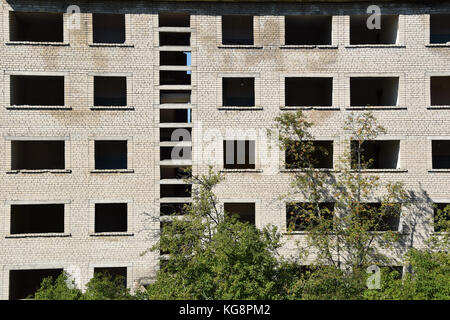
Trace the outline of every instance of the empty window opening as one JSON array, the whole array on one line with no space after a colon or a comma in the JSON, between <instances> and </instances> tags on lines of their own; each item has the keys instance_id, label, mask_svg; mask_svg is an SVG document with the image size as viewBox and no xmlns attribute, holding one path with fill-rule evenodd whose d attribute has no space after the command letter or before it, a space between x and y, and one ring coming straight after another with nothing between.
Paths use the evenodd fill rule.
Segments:
<instances>
[{"instance_id":1,"label":"empty window opening","mask_svg":"<svg viewBox=\"0 0 450 320\"><path fill-rule=\"evenodd\" d=\"M398 103L398 99L399 77L355 77L350 79L351 102L351 106L396 106Z\"/></svg>"},{"instance_id":2,"label":"empty window opening","mask_svg":"<svg viewBox=\"0 0 450 320\"><path fill-rule=\"evenodd\" d=\"M431 105L434 106L446 105L450 105L450 76L440 76L436 77L430 77L431 93Z\"/></svg>"},{"instance_id":3,"label":"empty window opening","mask_svg":"<svg viewBox=\"0 0 450 320\"><path fill-rule=\"evenodd\" d=\"M160 71L160 85L190 85L191 83L191 76L190 72L184 71Z\"/></svg>"},{"instance_id":4,"label":"empty window opening","mask_svg":"<svg viewBox=\"0 0 450 320\"><path fill-rule=\"evenodd\" d=\"M26 12L21 12L11 11L9 14L10 41L19 41L42 42L63 42L64 38L63 31L63 13Z\"/></svg>"},{"instance_id":5,"label":"empty window opening","mask_svg":"<svg viewBox=\"0 0 450 320\"><path fill-rule=\"evenodd\" d=\"M127 267L98 267L94 268L94 276L100 274L104 276L112 278L114 282L115 281L119 282L124 287L128 286L127 285Z\"/></svg>"},{"instance_id":6,"label":"empty window opening","mask_svg":"<svg viewBox=\"0 0 450 320\"><path fill-rule=\"evenodd\" d=\"M182 198L186 198L191 197L191 193L192 185L188 184L161 184L160 187L160 197L163 198L169 197Z\"/></svg>"},{"instance_id":7,"label":"empty window opening","mask_svg":"<svg viewBox=\"0 0 450 320\"><path fill-rule=\"evenodd\" d=\"M191 135L192 129L190 128L161 128L160 131L160 140L161 142L178 141L189 141L193 140Z\"/></svg>"},{"instance_id":8,"label":"empty window opening","mask_svg":"<svg viewBox=\"0 0 450 320\"><path fill-rule=\"evenodd\" d=\"M449 221L450 221L450 203L435 203L434 205L433 226L434 232L440 232L445 231L448 229L444 226L447 226Z\"/></svg>"},{"instance_id":9,"label":"empty window opening","mask_svg":"<svg viewBox=\"0 0 450 320\"><path fill-rule=\"evenodd\" d=\"M182 215L186 214L189 203L161 203L160 208L160 215L163 216L178 215Z\"/></svg>"},{"instance_id":10,"label":"empty window opening","mask_svg":"<svg viewBox=\"0 0 450 320\"><path fill-rule=\"evenodd\" d=\"M160 90L160 104L186 104L191 103L191 91L189 90Z\"/></svg>"},{"instance_id":11,"label":"empty window opening","mask_svg":"<svg viewBox=\"0 0 450 320\"><path fill-rule=\"evenodd\" d=\"M64 76L26 76L10 75L10 105L29 105L36 106L34 105L45 106L64 106Z\"/></svg>"},{"instance_id":12,"label":"empty window opening","mask_svg":"<svg viewBox=\"0 0 450 320\"><path fill-rule=\"evenodd\" d=\"M160 32L159 35L159 45L162 46L190 46L190 43L191 33L187 32L186 33L182 32Z\"/></svg>"},{"instance_id":13,"label":"empty window opening","mask_svg":"<svg viewBox=\"0 0 450 320\"><path fill-rule=\"evenodd\" d=\"M58 141L23 141L11 141L11 170L31 170L54 169L65 169L65 141L62 140Z\"/></svg>"},{"instance_id":14,"label":"empty window opening","mask_svg":"<svg viewBox=\"0 0 450 320\"><path fill-rule=\"evenodd\" d=\"M332 106L332 102L333 78L319 78L285 78L285 106Z\"/></svg>"},{"instance_id":15,"label":"empty window opening","mask_svg":"<svg viewBox=\"0 0 450 320\"><path fill-rule=\"evenodd\" d=\"M160 51L160 65L163 66L169 65L172 66L190 66L191 64L191 53L189 52L173 51Z\"/></svg>"},{"instance_id":16,"label":"empty window opening","mask_svg":"<svg viewBox=\"0 0 450 320\"><path fill-rule=\"evenodd\" d=\"M160 12L158 17L159 21L159 27L190 27L190 17L189 13L175 12Z\"/></svg>"},{"instance_id":17,"label":"empty window opening","mask_svg":"<svg viewBox=\"0 0 450 320\"><path fill-rule=\"evenodd\" d=\"M124 43L126 38L125 23L125 14L115 14L97 13L93 13L93 43Z\"/></svg>"},{"instance_id":18,"label":"empty window opening","mask_svg":"<svg viewBox=\"0 0 450 320\"><path fill-rule=\"evenodd\" d=\"M224 160L224 169L255 169L255 141L243 140L223 140Z\"/></svg>"},{"instance_id":19,"label":"empty window opening","mask_svg":"<svg viewBox=\"0 0 450 320\"><path fill-rule=\"evenodd\" d=\"M285 152L285 168L288 169L313 168L320 168L333 169L333 141L295 141L289 146ZM307 142L308 146L304 147Z\"/></svg>"},{"instance_id":20,"label":"empty window opening","mask_svg":"<svg viewBox=\"0 0 450 320\"><path fill-rule=\"evenodd\" d=\"M103 141L95 141L95 169L127 169L127 141L122 141L107 140Z\"/></svg>"},{"instance_id":21,"label":"empty window opening","mask_svg":"<svg viewBox=\"0 0 450 320\"><path fill-rule=\"evenodd\" d=\"M450 169L450 140L436 140L432 141L432 168L435 169Z\"/></svg>"},{"instance_id":22,"label":"empty window opening","mask_svg":"<svg viewBox=\"0 0 450 320\"><path fill-rule=\"evenodd\" d=\"M63 269L34 269L30 270L10 270L9 275L9 300L32 299L37 290L40 288L42 280L46 278L51 277L55 279L63 273Z\"/></svg>"},{"instance_id":23,"label":"empty window opening","mask_svg":"<svg viewBox=\"0 0 450 320\"><path fill-rule=\"evenodd\" d=\"M327 228L332 229L333 218L334 210L334 203L330 202L325 202L319 203L320 217L315 205L316 204L301 202L293 202L286 204L286 226L288 231L304 231L316 227L320 224L320 226Z\"/></svg>"},{"instance_id":24,"label":"empty window opening","mask_svg":"<svg viewBox=\"0 0 450 320\"><path fill-rule=\"evenodd\" d=\"M332 16L285 16L285 45L331 45L332 33Z\"/></svg>"},{"instance_id":25,"label":"empty window opening","mask_svg":"<svg viewBox=\"0 0 450 320\"><path fill-rule=\"evenodd\" d=\"M366 225L369 231L398 231L400 226L401 204L390 204L383 207L381 203L364 203L360 205L362 206L361 211L358 215L361 219L368 221Z\"/></svg>"},{"instance_id":26,"label":"empty window opening","mask_svg":"<svg viewBox=\"0 0 450 320\"><path fill-rule=\"evenodd\" d=\"M352 163L352 168L357 170L359 161L362 169L399 169L399 163L400 141L396 140L373 140L371 141L364 141L361 146L360 155L360 161L358 160L357 141L351 141Z\"/></svg>"},{"instance_id":27,"label":"empty window opening","mask_svg":"<svg viewBox=\"0 0 450 320\"><path fill-rule=\"evenodd\" d=\"M190 168L190 166L160 166L160 179L183 179L188 178L192 175L188 172L186 172L186 169Z\"/></svg>"},{"instance_id":28,"label":"empty window opening","mask_svg":"<svg viewBox=\"0 0 450 320\"><path fill-rule=\"evenodd\" d=\"M394 272L396 273L394 279L398 280L402 279L403 275L403 266L388 266L387 269L389 273Z\"/></svg>"},{"instance_id":29,"label":"empty window opening","mask_svg":"<svg viewBox=\"0 0 450 320\"><path fill-rule=\"evenodd\" d=\"M126 77L112 77L94 76L94 106L127 106L127 84Z\"/></svg>"},{"instance_id":30,"label":"empty window opening","mask_svg":"<svg viewBox=\"0 0 450 320\"><path fill-rule=\"evenodd\" d=\"M369 29L367 26L367 21L370 16L368 15L357 15L350 17L350 45L367 44L396 44L398 36L398 15L381 15L381 29Z\"/></svg>"},{"instance_id":31,"label":"empty window opening","mask_svg":"<svg viewBox=\"0 0 450 320\"><path fill-rule=\"evenodd\" d=\"M222 78L223 106L255 106L255 78L234 78Z\"/></svg>"},{"instance_id":32,"label":"empty window opening","mask_svg":"<svg viewBox=\"0 0 450 320\"><path fill-rule=\"evenodd\" d=\"M95 233L108 232L127 232L127 215L128 203L95 203Z\"/></svg>"},{"instance_id":33,"label":"empty window opening","mask_svg":"<svg viewBox=\"0 0 450 320\"><path fill-rule=\"evenodd\" d=\"M235 15L226 15L222 17L222 44L227 45L254 45L253 24L253 16Z\"/></svg>"},{"instance_id":34,"label":"empty window opening","mask_svg":"<svg viewBox=\"0 0 450 320\"><path fill-rule=\"evenodd\" d=\"M160 109L160 123L191 123L191 109Z\"/></svg>"},{"instance_id":35,"label":"empty window opening","mask_svg":"<svg viewBox=\"0 0 450 320\"><path fill-rule=\"evenodd\" d=\"M11 234L47 233L64 233L64 204L26 204L22 205L11 205L11 228L10 230Z\"/></svg>"},{"instance_id":36,"label":"empty window opening","mask_svg":"<svg viewBox=\"0 0 450 320\"><path fill-rule=\"evenodd\" d=\"M431 14L430 17L430 43L440 43L444 44L450 42L450 14Z\"/></svg>"},{"instance_id":37,"label":"empty window opening","mask_svg":"<svg viewBox=\"0 0 450 320\"><path fill-rule=\"evenodd\" d=\"M192 158L192 148L190 147L161 147L160 150L160 159L161 161L166 160L191 160Z\"/></svg>"},{"instance_id":38,"label":"empty window opening","mask_svg":"<svg viewBox=\"0 0 450 320\"><path fill-rule=\"evenodd\" d=\"M236 216L239 221L243 222L247 222L254 225L255 223L255 203L224 203L224 208L225 212L227 215Z\"/></svg>"}]
</instances>

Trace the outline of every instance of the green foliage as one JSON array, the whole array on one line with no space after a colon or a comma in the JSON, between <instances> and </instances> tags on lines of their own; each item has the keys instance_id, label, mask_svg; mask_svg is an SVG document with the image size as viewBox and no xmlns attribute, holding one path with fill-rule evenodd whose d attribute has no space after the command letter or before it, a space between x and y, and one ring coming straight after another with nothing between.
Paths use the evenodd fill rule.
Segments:
<instances>
[{"instance_id":1,"label":"green foliage","mask_svg":"<svg viewBox=\"0 0 450 320\"><path fill-rule=\"evenodd\" d=\"M34 299L39 300L126 300L137 299L140 294L132 295L129 290L124 284L124 280L121 276L113 277L108 274L99 273L94 275L94 276L87 284L87 288L84 293L80 290L76 288L74 281L67 273L63 273L58 278L54 279L50 277L43 279L41 286L35 294Z\"/></svg>"},{"instance_id":2,"label":"green foliage","mask_svg":"<svg viewBox=\"0 0 450 320\"><path fill-rule=\"evenodd\" d=\"M55 279L52 277L48 277L42 280L41 286L35 294L33 299L40 300L78 300L81 298L82 294L81 290L77 289L73 280L67 273L63 272L62 274Z\"/></svg>"},{"instance_id":3,"label":"green foliage","mask_svg":"<svg viewBox=\"0 0 450 320\"><path fill-rule=\"evenodd\" d=\"M275 227L267 227L261 230L250 224L241 222L234 217L226 216L219 207L213 189L224 178L211 170L208 174L201 177L194 177L192 181L195 187L193 194L193 202L187 209L188 214L181 219L174 219L172 223L162 231L159 243L154 249L160 249L168 253L168 259L162 266L158 273L156 282L147 288L150 299L280 299L284 298L295 274L291 269L295 267L278 257L277 250L281 247L280 236Z\"/></svg>"}]
</instances>

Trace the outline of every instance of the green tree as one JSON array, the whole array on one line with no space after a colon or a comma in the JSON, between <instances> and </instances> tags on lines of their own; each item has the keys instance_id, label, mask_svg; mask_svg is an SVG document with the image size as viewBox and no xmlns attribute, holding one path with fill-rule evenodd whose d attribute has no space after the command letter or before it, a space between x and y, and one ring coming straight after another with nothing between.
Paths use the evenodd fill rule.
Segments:
<instances>
[{"instance_id":1,"label":"green tree","mask_svg":"<svg viewBox=\"0 0 450 320\"><path fill-rule=\"evenodd\" d=\"M77 289L75 285L74 281L67 273L63 272L62 274L55 279L52 277L48 277L42 280L40 287L34 296L34 299L39 300L78 300L81 298L82 294L81 290Z\"/></svg>"},{"instance_id":2,"label":"green tree","mask_svg":"<svg viewBox=\"0 0 450 320\"><path fill-rule=\"evenodd\" d=\"M382 183L375 172L367 172L373 165L373 159L364 157L364 151L367 141L375 139L381 134L385 133L385 129L377 124L375 117L370 113L363 113L356 116L351 114L344 125L348 138L347 143L350 147L350 151L344 153L335 167L335 171L318 169L318 154L327 152L316 145L311 130L313 123L309 122L301 111L294 113L284 113L275 119L276 127L268 132L278 138L281 150L288 150L291 168L297 169L292 173L291 193L285 196L289 199L296 197L302 198L300 203L291 203L291 223L290 230L299 226L298 220L303 222L303 228L307 233L306 237L311 253L315 255L315 264L329 267L318 269L307 278L303 278L296 288L317 288L309 292L316 292L328 288L349 288L349 294L337 294L342 298L358 297L364 292L367 266L371 264L390 264L390 259L382 252L398 240L398 233L388 228L388 220L399 220L400 205L405 205L406 193L401 183ZM334 203L333 209L323 205L326 201ZM328 297L321 293L317 298ZM337 284L343 281L342 287ZM374 196L379 192L382 196Z\"/></svg>"},{"instance_id":3,"label":"green tree","mask_svg":"<svg viewBox=\"0 0 450 320\"><path fill-rule=\"evenodd\" d=\"M223 179L223 175L214 173L211 168L208 174L197 177L192 177L190 181L193 185L192 203L186 207L186 215L181 218L176 218L162 230L159 242L153 249L162 251L168 254L168 258L165 262L158 273L156 282L147 287L150 299L281 299L286 297L288 289L295 277L294 266L280 258L276 250L281 246L280 235L274 227L269 227L259 230L253 225L238 221L235 217L225 214L219 205L214 189Z\"/></svg>"}]
</instances>

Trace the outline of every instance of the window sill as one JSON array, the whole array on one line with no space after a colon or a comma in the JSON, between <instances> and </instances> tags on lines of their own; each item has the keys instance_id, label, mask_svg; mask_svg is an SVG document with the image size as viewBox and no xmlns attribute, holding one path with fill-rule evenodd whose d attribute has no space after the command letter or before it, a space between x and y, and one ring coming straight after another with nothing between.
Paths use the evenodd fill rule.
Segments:
<instances>
[{"instance_id":1,"label":"window sill","mask_svg":"<svg viewBox=\"0 0 450 320\"><path fill-rule=\"evenodd\" d=\"M89 108L92 110L97 111L101 110L112 111L123 111L134 110L136 109L132 106L94 106Z\"/></svg>"},{"instance_id":2,"label":"window sill","mask_svg":"<svg viewBox=\"0 0 450 320\"><path fill-rule=\"evenodd\" d=\"M279 108L281 109L279 110L340 110L340 108L339 107L327 106L283 106Z\"/></svg>"},{"instance_id":3,"label":"window sill","mask_svg":"<svg viewBox=\"0 0 450 320\"><path fill-rule=\"evenodd\" d=\"M438 47L445 48L450 48L450 42L446 42L448 43L434 43L426 44L425 47L436 48L440 48Z\"/></svg>"},{"instance_id":4,"label":"window sill","mask_svg":"<svg viewBox=\"0 0 450 320\"><path fill-rule=\"evenodd\" d=\"M263 110L263 107L257 106L222 106L217 108L218 110L222 110L241 111L252 111Z\"/></svg>"},{"instance_id":5,"label":"window sill","mask_svg":"<svg viewBox=\"0 0 450 320\"><path fill-rule=\"evenodd\" d=\"M10 170L6 172L9 174L16 174L20 173L27 174L33 174L50 173L54 173L56 174L61 173L65 174L70 173L72 173L72 170L64 169L41 169L35 170L25 169L22 169L18 170Z\"/></svg>"},{"instance_id":6,"label":"window sill","mask_svg":"<svg viewBox=\"0 0 450 320\"><path fill-rule=\"evenodd\" d=\"M356 44L352 45L346 45L345 48L406 48L406 45L400 44Z\"/></svg>"},{"instance_id":7,"label":"window sill","mask_svg":"<svg viewBox=\"0 0 450 320\"><path fill-rule=\"evenodd\" d=\"M339 172L339 170L337 170L330 168L322 168L306 169L289 169L283 168L279 170L282 173L302 172L310 171L319 172Z\"/></svg>"},{"instance_id":8,"label":"window sill","mask_svg":"<svg viewBox=\"0 0 450 320\"><path fill-rule=\"evenodd\" d=\"M111 237L124 236L122 237L134 236L134 233L132 232L101 232L97 233L92 233L88 235L91 237Z\"/></svg>"},{"instance_id":9,"label":"window sill","mask_svg":"<svg viewBox=\"0 0 450 320\"><path fill-rule=\"evenodd\" d=\"M347 110L406 110L407 108L408 107L398 106L351 106L344 108Z\"/></svg>"},{"instance_id":10,"label":"window sill","mask_svg":"<svg viewBox=\"0 0 450 320\"><path fill-rule=\"evenodd\" d=\"M246 172L253 173L259 173L263 172L263 169L221 169L220 172L227 173L242 173Z\"/></svg>"},{"instance_id":11,"label":"window sill","mask_svg":"<svg viewBox=\"0 0 450 320\"><path fill-rule=\"evenodd\" d=\"M126 43L90 43L89 46L92 47L121 47L130 48L134 47L134 44Z\"/></svg>"},{"instance_id":12,"label":"window sill","mask_svg":"<svg viewBox=\"0 0 450 320\"><path fill-rule=\"evenodd\" d=\"M443 110L450 109L450 105L437 105L435 106L428 106L427 109L432 110Z\"/></svg>"},{"instance_id":13,"label":"window sill","mask_svg":"<svg viewBox=\"0 0 450 320\"><path fill-rule=\"evenodd\" d=\"M362 169L361 172L364 173L405 173L409 171L406 169ZM358 170L354 169L351 170L351 172L358 172Z\"/></svg>"},{"instance_id":14,"label":"window sill","mask_svg":"<svg viewBox=\"0 0 450 320\"><path fill-rule=\"evenodd\" d=\"M450 168L448 169L429 169L428 172L445 172L450 173Z\"/></svg>"},{"instance_id":15,"label":"window sill","mask_svg":"<svg viewBox=\"0 0 450 320\"><path fill-rule=\"evenodd\" d=\"M4 237L7 238L38 238L49 237L47 238L54 237L71 237L71 234L69 233L32 233L28 234L10 234Z\"/></svg>"},{"instance_id":16,"label":"window sill","mask_svg":"<svg viewBox=\"0 0 450 320\"><path fill-rule=\"evenodd\" d=\"M318 49L338 49L338 46L336 45L282 45L278 48L283 49L313 49L317 48Z\"/></svg>"},{"instance_id":17,"label":"window sill","mask_svg":"<svg viewBox=\"0 0 450 320\"><path fill-rule=\"evenodd\" d=\"M89 171L92 173L134 173L134 169L96 169Z\"/></svg>"},{"instance_id":18,"label":"window sill","mask_svg":"<svg viewBox=\"0 0 450 320\"><path fill-rule=\"evenodd\" d=\"M6 106L6 109L9 110L72 110L72 107L68 106L44 106L24 105L9 105L11 106Z\"/></svg>"},{"instance_id":19,"label":"window sill","mask_svg":"<svg viewBox=\"0 0 450 320\"><path fill-rule=\"evenodd\" d=\"M217 46L219 47L217 48L226 49L261 49L264 47L261 45L226 45L222 44Z\"/></svg>"},{"instance_id":20,"label":"window sill","mask_svg":"<svg viewBox=\"0 0 450 320\"><path fill-rule=\"evenodd\" d=\"M25 41L9 41L4 44L9 45L22 45L41 46L69 46L71 45L67 42L43 42Z\"/></svg>"}]
</instances>

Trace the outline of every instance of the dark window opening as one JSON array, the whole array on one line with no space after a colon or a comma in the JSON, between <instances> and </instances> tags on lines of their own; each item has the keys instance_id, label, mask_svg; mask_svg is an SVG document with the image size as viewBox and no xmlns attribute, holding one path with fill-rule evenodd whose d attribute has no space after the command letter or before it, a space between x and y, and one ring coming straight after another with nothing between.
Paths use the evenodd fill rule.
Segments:
<instances>
[{"instance_id":1,"label":"dark window opening","mask_svg":"<svg viewBox=\"0 0 450 320\"><path fill-rule=\"evenodd\" d=\"M19 41L42 42L63 42L64 38L63 31L63 13L24 12L11 11L9 14L10 41Z\"/></svg>"},{"instance_id":2,"label":"dark window opening","mask_svg":"<svg viewBox=\"0 0 450 320\"><path fill-rule=\"evenodd\" d=\"M160 12L158 17L159 19L159 27L190 27L190 17L189 13L175 12Z\"/></svg>"},{"instance_id":3,"label":"dark window opening","mask_svg":"<svg viewBox=\"0 0 450 320\"><path fill-rule=\"evenodd\" d=\"M28 76L10 75L10 105L52 106L64 106L64 76Z\"/></svg>"},{"instance_id":4,"label":"dark window opening","mask_svg":"<svg viewBox=\"0 0 450 320\"><path fill-rule=\"evenodd\" d=\"M361 211L358 216L363 222L367 223L367 227L369 231L398 231L400 226L401 204L390 204L383 207L381 203L362 203L361 206Z\"/></svg>"},{"instance_id":5,"label":"dark window opening","mask_svg":"<svg viewBox=\"0 0 450 320\"><path fill-rule=\"evenodd\" d=\"M160 215L163 216L178 215L182 215L186 214L187 209L186 207L190 204L188 203L161 203L160 208Z\"/></svg>"},{"instance_id":6,"label":"dark window opening","mask_svg":"<svg viewBox=\"0 0 450 320\"><path fill-rule=\"evenodd\" d=\"M224 160L224 169L255 169L255 141L241 140L223 140Z\"/></svg>"},{"instance_id":7,"label":"dark window opening","mask_svg":"<svg viewBox=\"0 0 450 320\"><path fill-rule=\"evenodd\" d=\"M191 83L191 76L190 72L184 71L160 71L160 85L190 85Z\"/></svg>"},{"instance_id":8,"label":"dark window opening","mask_svg":"<svg viewBox=\"0 0 450 320\"><path fill-rule=\"evenodd\" d=\"M394 278L394 279L398 280L402 279L403 275L403 266L388 266L387 269L389 273L393 272L397 273L396 274Z\"/></svg>"},{"instance_id":9,"label":"dark window opening","mask_svg":"<svg viewBox=\"0 0 450 320\"><path fill-rule=\"evenodd\" d=\"M30 170L53 169L65 169L65 141L61 140L62 141L11 141L11 170Z\"/></svg>"},{"instance_id":10,"label":"dark window opening","mask_svg":"<svg viewBox=\"0 0 450 320\"><path fill-rule=\"evenodd\" d=\"M126 77L112 77L94 76L94 106L127 106L127 84Z\"/></svg>"},{"instance_id":11,"label":"dark window opening","mask_svg":"<svg viewBox=\"0 0 450 320\"><path fill-rule=\"evenodd\" d=\"M332 16L285 16L285 45L331 45L332 33Z\"/></svg>"},{"instance_id":12,"label":"dark window opening","mask_svg":"<svg viewBox=\"0 0 450 320\"><path fill-rule=\"evenodd\" d=\"M434 211L433 226L434 232L438 232L447 231L446 225L447 227L450 220L450 203L435 203L434 206Z\"/></svg>"},{"instance_id":13,"label":"dark window opening","mask_svg":"<svg viewBox=\"0 0 450 320\"><path fill-rule=\"evenodd\" d=\"M107 140L103 141L95 141L95 169L127 169L127 141L120 141Z\"/></svg>"},{"instance_id":14,"label":"dark window opening","mask_svg":"<svg viewBox=\"0 0 450 320\"><path fill-rule=\"evenodd\" d=\"M255 106L255 78L222 78L223 98L223 106Z\"/></svg>"},{"instance_id":15,"label":"dark window opening","mask_svg":"<svg viewBox=\"0 0 450 320\"><path fill-rule=\"evenodd\" d=\"M125 16L124 14L115 14L97 13L93 13L93 43L124 43L126 39Z\"/></svg>"},{"instance_id":16,"label":"dark window opening","mask_svg":"<svg viewBox=\"0 0 450 320\"><path fill-rule=\"evenodd\" d=\"M285 78L285 106L332 106L333 78Z\"/></svg>"},{"instance_id":17,"label":"dark window opening","mask_svg":"<svg viewBox=\"0 0 450 320\"><path fill-rule=\"evenodd\" d=\"M35 269L31 270L10 270L9 275L9 300L29 299L33 298L35 293L40 288L42 280L46 278L51 277L55 279L63 273L63 269Z\"/></svg>"},{"instance_id":18,"label":"dark window opening","mask_svg":"<svg viewBox=\"0 0 450 320\"><path fill-rule=\"evenodd\" d=\"M350 17L350 45L367 44L396 44L398 35L398 15L381 15L380 26L382 27L379 29L369 29L367 26L367 22L370 16L368 15L358 15Z\"/></svg>"},{"instance_id":19,"label":"dark window opening","mask_svg":"<svg viewBox=\"0 0 450 320\"><path fill-rule=\"evenodd\" d=\"M395 169L399 168L399 161L400 141L396 140L373 140L371 141L364 141L361 146L360 155L360 163L362 169ZM358 153L357 151L358 141L351 141L352 163L352 169L358 169Z\"/></svg>"},{"instance_id":20,"label":"dark window opening","mask_svg":"<svg viewBox=\"0 0 450 320\"><path fill-rule=\"evenodd\" d=\"M450 140L436 140L432 141L432 168L435 169L450 169Z\"/></svg>"},{"instance_id":21,"label":"dark window opening","mask_svg":"<svg viewBox=\"0 0 450 320\"><path fill-rule=\"evenodd\" d=\"M191 115L192 117L191 109L160 109L160 123L191 123Z\"/></svg>"},{"instance_id":22,"label":"dark window opening","mask_svg":"<svg viewBox=\"0 0 450 320\"><path fill-rule=\"evenodd\" d=\"M185 171L188 168L190 168L190 166L160 166L160 179L183 179L188 178L192 175L190 173Z\"/></svg>"},{"instance_id":23,"label":"dark window opening","mask_svg":"<svg viewBox=\"0 0 450 320\"><path fill-rule=\"evenodd\" d=\"M437 77L430 77L431 95L431 105L434 106L450 105L450 76L441 76Z\"/></svg>"},{"instance_id":24,"label":"dark window opening","mask_svg":"<svg viewBox=\"0 0 450 320\"><path fill-rule=\"evenodd\" d=\"M11 228L10 230L11 234L45 233L64 233L64 204L26 204L22 205L11 205Z\"/></svg>"},{"instance_id":25,"label":"dark window opening","mask_svg":"<svg viewBox=\"0 0 450 320\"><path fill-rule=\"evenodd\" d=\"M239 221L243 222L247 222L254 225L255 223L255 203L224 203L224 209L226 214L232 216L236 216Z\"/></svg>"},{"instance_id":26,"label":"dark window opening","mask_svg":"<svg viewBox=\"0 0 450 320\"><path fill-rule=\"evenodd\" d=\"M430 17L430 43L444 44L450 42L450 14L431 14Z\"/></svg>"},{"instance_id":27,"label":"dark window opening","mask_svg":"<svg viewBox=\"0 0 450 320\"><path fill-rule=\"evenodd\" d=\"M169 65L172 66L189 66L190 64L190 52L170 51L160 51L160 65L163 66Z\"/></svg>"},{"instance_id":28,"label":"dark window opening","mask_svg":"<svg viewBox=\"0 0 450 320\"><path fill-rule=\"evenodd\" d=\"M351 106L396 106L398 103L399 77L355 77L350 79L351 102Z\"/></svg>"},{"instance_id":29,"label":"dark window opening","mask_svg":"<svg viewBox=\"0 0 450 320\"><path fill-rule=\"evenodd\" d=\"M254 45L253 24L253 16L229 15L227 16L222 16L222 44L227 45Z\"/></svg>"},{"instance_id":30,"label":"dark window opening","mask_svg":"<svg viewBox=\"0 0 450 320\"><path fill-rule=\"evenodd\" d=\"M162 46L190 46L190 43L191 33L187 32L188 33L180 32L160 32L159 35L159 45Z\"/></svg>"},{"instance_id":31,"label":"dark window opening","mask_svg":"<svg viewBox=\"0 0 450 320\"><path fill-rule=\"evenodd\" d=\"M160 90L160 104L173 104L177 103L186 104L191 103L191 91L189 90Z\"/></svg>"},{"instance_id":32,"label":"dark window opening","mask_svg":"<svg viewBox=\"0 0 450 320\"><path fill-rule=\"evenodd\" d=\"M160 150L160 159L161 161L166 160L191 160L192 158L192 148L190 147L161 147Z\"/></svg>"},{"instance_id":33,"label":"dark window opening","mask_svg":"<svg viewBox=\"0 0 450 320\"><path fill-rule=\"evenodd\" d=\"M94 276L100 274L104 276L108 277L120 283L124 287L128 286L127 285L127 267L98 267L94 268Z\"/></svg>"},{"instance_id":34,"label":"dark window opening","mask_svg":"<svg viewBox=\"0 0 450 320\"><path fill-rule=\"evenodd\" d=\"M333 141L296 141L291 143L290 147L285 152L285 168L288 169L313 168L320 168L333 169ZM309 144L305 147L305 143Z\"/></svg>"},{"instance_id":35,"label":"dark window opening","mask_svg":"<svg viewBox=\"0 0 450 320\"><path fill-rule=\"evenodd\" d=\"M160 197L163 198L169 197L182 198L187 198L191 197L191 195L192 185L188 184L161 184L160 187Z\"/></svg>"},{"instance_id":36,"label":"dark window opening","mask_svg":"<svg viewBox=\"0 0 450 320\"><path fill-rule=\"evenodd\" d=\"M330 202L325 202L319 203L320 217L315 204L310 203L298 202L294 202L286 204L286 226L288 231L304 231L316 227L320 224L320 226L326 229L332 229L333 225L334 203Z\"/></svg>"},{"instance_id":37,"label":"dark window opening","mask_svg":"<svg viewBox=\"0 0 450 320\"><path fill-rule=\"evenodd\" d=\"M191 132L191 128L161 128L160 131L160 140L161 142L178 141L191 141L192 139Z\"/></svg>"},{"instance_id":38,"label":"dark window opening","mask_svg":"<svg viewBox=\"0 0 450 320\"><path fill-rule=\"evenodd\" d=\"M95 233L106 232L127 232L127 213L128 207L127 203L95 203Z\"/></svg>"}]
</instances>

